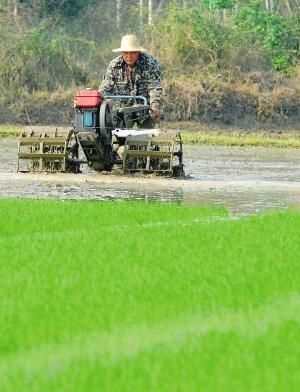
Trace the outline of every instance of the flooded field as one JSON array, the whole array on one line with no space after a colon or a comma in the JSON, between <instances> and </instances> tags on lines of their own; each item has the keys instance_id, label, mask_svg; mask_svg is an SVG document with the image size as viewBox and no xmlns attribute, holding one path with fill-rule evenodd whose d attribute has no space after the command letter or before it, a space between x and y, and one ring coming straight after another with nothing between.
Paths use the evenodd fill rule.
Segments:
<instances>
[{"instance_id":1,"label":"flooded field","mask_svg":"<svg viewBox=\"0 0 300 392\"><path fill-rule=\"evenodd\" d=\"M157 177L120 176L107 174L98 174L84 166L82 174L16 174L16 149L17 145L15 139L6 138L0 140L0 197L15 197L106 200L157 200L167 202L180 202L192 204L210 204L225 205L233 214L248 214L257 213L268 210L275 210L300 205L300 150L293 149L223 147L188 145L184 145L184 160L187 179L180 180Z\"/></svg>"}]
</instances>

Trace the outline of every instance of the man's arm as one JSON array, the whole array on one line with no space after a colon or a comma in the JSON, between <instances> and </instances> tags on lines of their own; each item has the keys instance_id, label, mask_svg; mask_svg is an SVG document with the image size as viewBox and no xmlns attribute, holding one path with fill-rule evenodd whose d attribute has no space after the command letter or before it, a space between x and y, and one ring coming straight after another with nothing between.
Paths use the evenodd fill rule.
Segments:
<instances>
[{"instance_id":1,"label":"man's arm","mask_svg":"<svg viewBox=\"0 0 300 392\"><path fill-rule=\"evenodd\" d=\"M104 78L101 83L99 87L99 91L100 91L105 95L113 95L114 91L115 82L115 78L113 72L113 68L112 63L110 63L106 71Z\"/></svg>"},{"instance_id":2,"label":"man's arm","mask_svg":"<svg viewBox=\"0 0 300 392\"><path fill-rule=\"evenodd\" d=\"M161 110L162 102L162 88L160 74L161 76L160 67L156 59L153 59L153 64L151 68L149 80L149 86L150 106L153 111L153 117L155 118L159 118Z\"/></svg>"}]
</instances>

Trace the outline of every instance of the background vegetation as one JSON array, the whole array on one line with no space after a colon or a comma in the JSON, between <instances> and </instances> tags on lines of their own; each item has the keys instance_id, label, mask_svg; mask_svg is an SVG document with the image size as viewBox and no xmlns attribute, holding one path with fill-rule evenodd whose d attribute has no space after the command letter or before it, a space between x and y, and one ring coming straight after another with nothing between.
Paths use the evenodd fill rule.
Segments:
<instances>
[{"instance_id":1,"label":"background vegetation","mask_svg":"<svg viewBox=\"0 0 300 392\"><path fill-rule=\"evenodd\" d=\"M300 15L298 0L159 0L39 0L0 0L0 106L2 110L1 121L6 122L11 118L21 122L41 120L52 121L51 112L56 111L50 106L43 107L43 101L31 100L33 95L44 93L48 97L59 96L70 103L67 110L71 109L72 96L77 87L97 87L109 60L113 57L111 49L119 46L120 38L124 33L134 32L141 36L143 43L161 61L165 90L165 110L166 118L181 120L199 119L207 121L216 120L231 124L241 121L273 122L282 123L299 120L300 78L299 51Z\"/></svg>"}]
</instances>

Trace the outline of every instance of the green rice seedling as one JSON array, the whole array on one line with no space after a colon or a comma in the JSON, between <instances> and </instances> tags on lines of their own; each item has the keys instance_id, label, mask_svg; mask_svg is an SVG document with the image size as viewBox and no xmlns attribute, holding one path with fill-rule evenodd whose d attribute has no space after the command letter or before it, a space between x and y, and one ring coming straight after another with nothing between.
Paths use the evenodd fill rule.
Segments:
<instances>
[{"instance_id":1,"label":"green rice seedling","mask_svg":"<svg viewBox=\"0 0 300 392\"><path fill-rule=\"evenodd\" d=\"M276 137L271 137L270 135L258 134L260 133L240 134L230 133L226 134L225 132L217 133L197 132L199 133L186 133L182 132L182 138L184 143L195 144L206 144L210 145L231 146L254 146L252 147L260 146L267 147L290 148L300 148L300 140L299 135L295 134L289 135L280 138Z\"/></svg>"},{"instance_id":2,"label":"green rice seedling","mask_svg":"<svg viewBox=\"0 0 300 392\"><path fill-rule=\"evenodd\" d=\"M272 137L270 133L267 134L254 132L250 133L227 132L221 130L218 132L207 132L203 131L197 132L192 132L186 131L181 132L183 142L187 144L204 144L209 145L232 146L262 146L267 147L290 148L300 148L300 141L298 131L290 132L286 132L279 137L277 133ZM21 132L22 126L12 125L0 125L0 137L19 136Z\"/></svg>"},{"instance_id":3,"label":"green rice seedling","mask_svg":"<svg viewBox=\"0 0 300 392\"><path fill-rule=\"evenodd\" d=\"M1 125L0 126L0 137L17 136L19 136L21 132L22 127L20 126L7 124L3 124Z\"/></svg>"},{"instance_id":4,"label":"green rice seedling","mask_svg":"<svg viewBox=\"0 0 300 392\"><path fill-rule=\"evenodd\" d=\"M230 391L270 391L295 390L299 384L298 355L300 300L299 290L300 212L291 210L266 215L238 218L229 216L223 208L216 208L157 203L24 200L2 200L0 204L0 239L1 251L0 298L1 302L0 337L0 391L172 391L176 390L193 391L203 390Z\"/></svg>"}]
</instances>

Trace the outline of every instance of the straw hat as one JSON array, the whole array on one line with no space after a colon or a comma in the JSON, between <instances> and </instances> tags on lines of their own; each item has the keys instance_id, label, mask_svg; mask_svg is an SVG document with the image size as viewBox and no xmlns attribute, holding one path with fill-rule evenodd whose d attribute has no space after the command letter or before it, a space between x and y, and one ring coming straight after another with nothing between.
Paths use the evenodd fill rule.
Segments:
<instances>
[{"instance_id":1,"label":"straw hat","mask_svg":"<svg viewBox=\"0 0 300 392\"><path fill-rule=\"evenodd\" d=\"M126 35L122 37L121 43L121 47L117 49L112 50L112 52L147 52L147 50L139 45L138 39L137 39L136 35Z\"/></svg>"}]
</instances>

